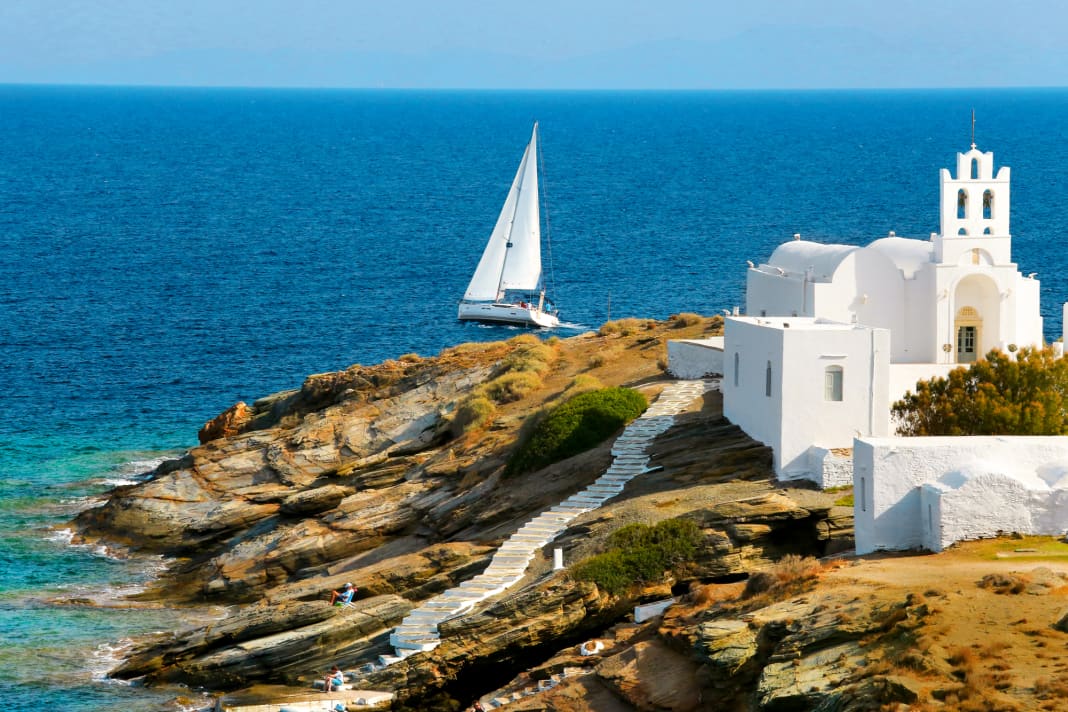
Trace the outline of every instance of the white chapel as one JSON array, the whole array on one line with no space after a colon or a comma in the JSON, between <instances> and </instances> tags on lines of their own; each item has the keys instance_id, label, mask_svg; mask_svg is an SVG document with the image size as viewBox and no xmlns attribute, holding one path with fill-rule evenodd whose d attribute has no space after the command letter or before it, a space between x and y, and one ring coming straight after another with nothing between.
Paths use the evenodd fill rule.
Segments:
<instances>
[{"instance_id":1,"label":"white chapel","mask_svg":"<svg viewBox=\"0 0 1068 712\"><path fill-rule=\"evenodd\" d=\"M823 488L852 484L856 553L917 548L939 551L956 541L1012 532L1063 536L1068 532L1068 436L899 438L894 431L890 407L923 379L940 376L997 348L1010 354L1020 347L1043 345L1038 283L1034 273L1023 276L1012 259L1009 225L1009 169L994 170L993 154L980 152L973 144L970 152L957 155L957 174L941 171L941 231L925 240L885 236L863 247L806 241L797 236L774 251L766 264L749 266L744 316L727 317L722 338L669 343L669 370L680 379L720 374L724 416L772 449L775 473L780 479L810 479Z\"/></svg>"},{"instance_id":2,"label":"white chapel","mask_svg":"<svg viewBox=\"0 0 1068 712\"><path fill-rule=\"evenodd\" d=\"M864 247L810 242L799 237L776 248L767 263L748 268L745 317L728 318L724 334L724 415L775 450L775 470L782 479L805 477L829 485L824 479L845 479L848 472L834 473L834 449L851 448L854 436L891 436L890 407L920 380L947 373L958 364L971 362L995 347L1006 351L1043 342L1038 280L1021 275L1011 256L1009 167L995 171L993 154L973 149L957 156L957 174L941 170L941 231L924 240L887 236Z\"/></svg>"},{"instance_id":3,"label":"white chapel","mask_svg":"<svg viewBox=\"0 0 1068 712\"><path fill-rule=\"evenodd\" d=\"M669 343L669 370L682 377L721 373L724 416L772 449L776 474L780 480L809 479L824 487L854 485L856 551L921 547L937 551L954 541L1006 531L1058 534L1068 530L1068 437L1030 438L994 437L896 438L890 408L921 380L942 375L997 348L1010 354L1023 346L1044 344L1038 280L1021 274L1011 255L1009 167L995 170L993 153L980 151L974 146L957 157L956 174L941 170L940 231L923 240L888 235L864 247L794 239L779 246L765 263L748 267L745 314L726 318L723 340Z\"/></svg>"}]
</instances>

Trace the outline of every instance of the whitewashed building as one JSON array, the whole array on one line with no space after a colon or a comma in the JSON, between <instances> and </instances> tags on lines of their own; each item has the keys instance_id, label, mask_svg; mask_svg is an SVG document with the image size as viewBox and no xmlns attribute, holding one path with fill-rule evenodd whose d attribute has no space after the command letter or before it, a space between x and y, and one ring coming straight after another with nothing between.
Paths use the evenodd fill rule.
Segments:
<instances>
[{"instance_id":1,"label":"whitewashed building","mask_svg":"<svg viewBox=\"0 0 1068 712\"><path fill-rule=\"evenodd\" d=\"M887 236L864 246L818 243L796 238L779 246L766 263L750 266L747 273L746 316L726 319L722 361L725 416L773 449L776 472L781 479L810 478L825 487L850 483L850 479L827 453L852 448L854 437L885 437L893 433L889 408L920 380L943 374L996 348L1011 352L1021 345L1040 345L1043 339L1038 280L1021 274L1011 256L1009 168L994 169L993 155L974 148L957 156L957 174L941 170L940 231L926 240Z\"/></svg>"},{"instance_id":2,"label":"whitewashed building","mask_svg":"<svg viewBox=\"0 0 1068 712\"><path fill-rule=\"evenodd\" d=\"M939 551L956 541L1011 532L1056 535L1068 532L1068 437L895 437L890 407L920 380L942 375L997 348L1010 354L1022 346L1044 344L1038 280L1022 275L1012 259L1010 224L1010 170L1005 166L995 172L993 155L973 146L957 158L956 174L941 170L940 231L923 240L887 236L864 246L817 243L796 238L779 246L765 263L748 267L745 316L727 317L722 341L680 342L669 348L669 365L693 376L720 372L725 416L773 450L775 472L780 479L810 479L822 486L854 485L856 553L917 548ZM1062 309L1068 323L1068 303Z\"/></svg>"},{"instance_id":3,"label":"whitewashed building","mask_svg":"<svg viewBox=\"0 0 1068 712\"><path fill-rule=\"evenodd\" d=\"M978 436L968 437L873 438L856 440L854 451L855 482L854 495L856 553L863 554L878 550L899 550L921 548L937 552L957 541L987 537L1001 533L1060 535L1068 530L1068 436L1022 436L1012 437Z\"/></svg>"}]
</instances>

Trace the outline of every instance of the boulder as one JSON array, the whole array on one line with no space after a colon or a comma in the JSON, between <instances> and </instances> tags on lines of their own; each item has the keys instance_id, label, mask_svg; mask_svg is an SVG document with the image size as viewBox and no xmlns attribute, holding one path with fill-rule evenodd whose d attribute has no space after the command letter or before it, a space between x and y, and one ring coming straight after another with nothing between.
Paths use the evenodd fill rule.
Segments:
<instances>
[{"instance_id":1,"label":"boulder","mask_svg":"<svg viewBox=\"0 0 1068 712\"><path fill-rule=\"evenodd\" d=\"M604 660L595 667L596 674L624 699L640 710L670 710L676 712L689 712L700 708L701 691L697 681L697 665L688 657L673 650L660 641L655 639L650 641L639 642L620 653Z\"/></svg>"},{"instance_id":2,"label":"boulder","mask_svg":"<svg viewBox=\"0 0 1068 712\"><path fill-rule=\"evenodd\" d=\"M295 604L278 609L266 605L247 610L218 629L211 626L175 637L172 643L162 642L149 651L136 655L109 675L121 679L143 676L148 683L168 682L222 690L233 689L257 681L280 680L295 684L310 670L326 670L335 663L345 666L387 651L389 630L411 610L412 604L401 597L390 595L361 600L348 607L332 607L325 602Z\"/></svg>"},{"instance_id":3,"label":"boulder","mask_svg":"<svg viewBox=\"0 0 1068 712\"><path fill-rule=\"evenodd\" d=\"M253 411L246 403L240 401L209 421L198 431L198 440L202 444L225 437L230 437L239 433L244 426L252 419Z\"/></svg>"}]
</instances>

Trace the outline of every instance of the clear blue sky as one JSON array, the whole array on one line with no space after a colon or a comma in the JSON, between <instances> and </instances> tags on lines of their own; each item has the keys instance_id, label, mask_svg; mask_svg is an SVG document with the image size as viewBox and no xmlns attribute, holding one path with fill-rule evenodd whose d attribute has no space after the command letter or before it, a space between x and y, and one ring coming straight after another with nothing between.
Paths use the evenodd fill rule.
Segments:
<instances>
[{"instance_id":1,"label":"clear blue sky","mask_svg":"<svg viewBox=\"0 0 1068 712\"><path fill-rule=\"evenodd\" d=\"M1068 4L1053 0L691 0L534 0L157 0L0 0L0 83L56 83L275 86L539 88L752 88L1066 86L1068 79Z\"/></svg>"}]
</instances>

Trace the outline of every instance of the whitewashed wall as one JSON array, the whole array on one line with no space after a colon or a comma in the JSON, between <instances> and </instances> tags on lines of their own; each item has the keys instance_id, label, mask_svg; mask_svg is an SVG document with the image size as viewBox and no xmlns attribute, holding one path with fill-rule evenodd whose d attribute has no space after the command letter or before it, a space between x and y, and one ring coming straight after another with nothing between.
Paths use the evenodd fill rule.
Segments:
<instances>
[{"instance_id":1,"label":"whitewashed wall","mask_svg":"<svg viewBox=\"0 0 1068 712\"><path fill-rule=\"evenodd\" d=\"M677 379L699 379L707 376L723 374L724 365L723 361L724 337L713 337L708 339L698 340L669 340L667 345L668 351L668 373Z\"/></svg>"},{"instance_id":2,"label":"whitewashed wall","mask_svg":"<svg viewBox=\"0 0 1068 712\"><path fill-rule=\"evenodd\" d=\"M810 316L810 313L806 314L804 308L805 303L811 304L810 298L804 294L806 287L802 275L783 276L765 273L757 269L750 268L747 272L746 283L746 315L755 317L776 315L781 316ZM811 291L813 285L809 283L806 288Z\"/></svg>"},{"instance_id":3,"label":"whitewashed wall","mask_svg":"<svg viewBox=\"0 0 1068 712\"><path fill-rule=\"evenodd\" d=\"M751 437L772 448L774 465L778 474L780 461L782 424L782 403L780 397L770 398L765 395L765 369L767 360L775 365L772 385L774 394L781 394L781 370L777 365L782 363L782 336L780 330L759 325L757 319L752 317L733 317L725 319L724 374L722 384L724 416L742 429Z\"/></svg>"},{"instance_id":4,"label":"whitewashed wall","mask_svg":"<svg viewBox=\"0 0 1068 712\"><path fill-rule=\"evenodd\" d=\"M754 438L773 448L775 472L780 479L806 478L821 482L823 471L815 472L808 452L813 445L829 449L851 447L855 435L888 435L889 409L888 399L889 331L841 324L818 323L813 319L741 317L726 319L723 390L725 416ZM825 401L824 386L825 369L833 364L843 367L843 401ZM766 368L769 360L772 365L772 396L766 393ZM736 382L734 371L734 353L738 353L739 374Z\"/></svg>"},{"instance_id":5,"label":"whitewashed wall","mask_svg":"<svg viewBox=\"0 0 1068 712\"><path fill-rule=\"evenodd\" d=\"M854 443L855 540L858 555L878 550L900 550L923 548L938 551L956 541L997 535L998 531L1057 535L1068 529L1068 437L987 437L862 438Z\"/></svg>"}]
</instances>

